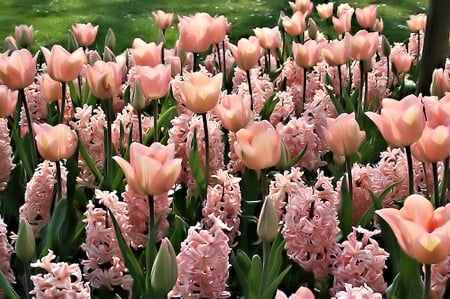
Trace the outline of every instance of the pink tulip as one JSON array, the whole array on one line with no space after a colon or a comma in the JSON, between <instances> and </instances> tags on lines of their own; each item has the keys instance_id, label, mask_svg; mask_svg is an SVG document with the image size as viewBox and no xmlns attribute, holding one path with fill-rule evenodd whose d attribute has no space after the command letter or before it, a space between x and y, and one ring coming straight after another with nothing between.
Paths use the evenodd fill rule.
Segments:
<instances>
[{"instance_id":1,"label":"pink tulip","mask_svg":"<svg viewBox=\"0 0 450 299\"><path fill-rule=\"evenodd\" d=\"M361 9L357 8L355 12L357 21L361 27L368 29L372 28L375 24L377 20L376 15L377 17L377 6L375 5L371 5Z\"/></svg>"},{"instance_id":2,"label":"pink tulip","mask_svg":"<svg viewBox=\"0 0 450 299\"><path fill-rule=\"evenodd\" d=\"M51 53L46 47L40 47L43 53L47 64L47 71L51 77L55 80L62 82L67 82L75 80L78 76L87 60L84 52L82 48L77 49L74 53L70 53L60 45L54 45L51 50Z\"/></svg>"},{"instance_id":3,"label":"pink tulip","mask_svg":"<svg viewBox=\"0 0 450 299\"><path fill-rule=\"evenodd\" d=\"M50 75L46 73L42 75L38 78L40 89L46 100L49 103L59 100L62 96L62 86L61 82L53 80L50 76Z\"/></svg>"},{"instance_id":4,"label":"pink tulip","mask_svg":"<svg viewBox=\"0 0 450 299\"><path fill-rule=\"evenodd\" d=\"M321 59L321 53L322 45L318 43L314 40L309 40L302 44L293 42L292 50L295 61L298 66L305 68L309 68L315 66Z\"/></svg>"},{"instance_id":5,"label":"pink tulip","mask_svg":"<svg viewBox=\"0 0 450 299\"><path fill-rule=\"evenodd\" d=\"M316 7L317 12L319 16L321 19L325 19L330 18L333 14L333 10L334 4L333 2L329 2L325 4L318 4Z\"/></svg>"},{"instance_id":6,"label":"pink tulip","mask_svg":"<svg viewBox=\"0 0 450 299\"><path fill-rule=\"evenodd\" d=\"M365 113L377 126L384 138L390 146L399 147L408 146L417 141L420 137L425 126L425 117L423 111L423 107L420 96L410 95L399 101L395 99L386 98L382 100L382 104L381 115L371 112L367 112Z\"/></svg>"},{"instance_id":7,"label":"pink tulip","mask_svg":"<svg viewBox=\"0 0 450 299\"><path fill-rule=\"evenodd\" d=\"M411 145L411 149L412 153L416 159L422 162L430 162L435 163L443 160L449 156L450 152L450 125L445 126L441 125L433 128L427 124L424 129L421 136L418 141Z\"/></svg>"},{"instance_id":8,"label":"pink tulip","mask_svg":"<svg viewBox=\"0 0 450 299\"><path fill-rule=\"evenodd\" d=\"M351 21L353 12L347 12L342 14L338 17L333 17L332 20L335 31L339 34L343 34L350 31L351 27Z\"/></svg>"},{"instance_id":9,"label":"pink tulip","mask_svg":"<svg viewBox=\"0 0 450 299\"><path fill-rule=\"evenodd\" d=\"M179 31L179 46L183 48L184 50L189 52L198 53L204 52L213 44L211 28L212 22L212 18L209 14L205 13L197 13L191 17L183 16L185 17L178 17L179 21L178 27Z\"/></svg>"},{"instance_id":10,"label":"pink tulip","mask_svg":"<svg viewBox=\"0 0 450 299\"><path fill-rule=\"evenodd\" d=\"M307 16L311 14L313 9L314 5L310 0L297 0L294 2L289 2L289 4L293 12L299 11L303 14Z\"/></svg>"},{"instance_id":11,"label":"pink tulip","mask_svg":"<svg viewBox=\"0 0 450 299\"><path fill-rule=\"evenodd\" d=\"M34 42L34 33L33 26L24 25L20 25L15 27L15 39L18 45L25 48L33 44Z\"/></svg>"},{"instance_id":12,"label":"pink tulip","mask_svg":"<svg viewBox=\"0 0 450 299\"><path fill-rule=\"evenodd\" d=\"M337 9L337 14L336 12L337 17L341 17L343 14L350 13L350 15L353 15L354 11L354 8L352 7L347 3L343 3L339 5Z\"/></svg>"},{"instance_id":13,"label":"pink tulip","mask_svg":"<svg viewBox=\"0 0 450 299\"><path fill-rule=\"evenodd\" d=\"M300 287L295 293L288 297L287 297L285 293L279 290L277 290L276 294L274 299L315 299L313 292L309 289L305 287Z\"/></svg>"},{"instance_id":14,"label":"pink tulip","mask_svg":"<svg viewBox=\"0 0 450 299\"><path fill-rule=\"evenodd\" d=\"M156 12L153 12L153 16L155 17L155 21L158 28L163 30L167 29L171 27L173 22L173 13L165 13L165 12L161 10L157 10Z\"/></svg>"},{"instance_id":15,"label":"pink tulip","mask_svg":"<svg viewBox=\"0 0 450 299\"><path fill-rule=\"evenodd\" d=\"M408 27L411 32L417 32L425 30L426 26L427 19L427 15L424 13L420 13L416 15L410 15L409 19L406 21Z\"/></svg>"},{"instance_id":16,"label":"pink tulip","mask_svg":"<svg viewBox=\"0 0 450 299\"><path fill-rule=\"evenodd\" d=\"M170 190L178 179L181 171L181 159L175 159L175 144L170 144L165 146L157 142L153 143L149 148L139 143L133 142L130 146L130 162L128 162L121 157L115 155L113 158L119 165L122 169L130 187L135 193L143 195L160 195Z\"/></svg>"},{"instance_id":17,"label":"pink tulip","mask_svg":"<svg viewBox=\"0 0 450 299\"><path fill-rule=\"evenodd\" d=\"M87 47L94 43L97 33L99 25L95 26L94 27L91 23L83 24L78 23L74 25L72 25L72 30L74 34L79 45L82 46Z\"/></svg>"},{"instance_id":18,"label":"pink tulip","mask_svg":"<svg viewBox=\"0 0 450 299\"><path fill-rule=\"evenodd\" d=\"M236 132L247 125L250 121L252 117L250 106L251 101L249 95L242 95L233 94L229 95L222 96L220 103L216 107L216 111L220 120L222 124L227 130L232 132Z\"/></svg>"},{"instance_id":19,"label":"pink tulip","mask_svg":"<svg viewBox=\"0 0 450 299\"><path fill-rule=\"evenodd\" d=\"M220 97L222 84L222 72L212 77L210 77L204 73L200 72L195 72L193 73L185 73L185 81L177 81L173 83L174 87L179 89L183 102L188 109L195 113L199 114L207 112L215 107Z\"/></svg>"},{"instance_id":20,"label":"pink tulip","mask_svg":"<svg viewBox=\"0 0 450 299\"><path fill-rule=\"evenodd\" d=\"M278 26L271 28L266 27L253 29L254 32L262 48L273 51L274 52L276 49L281 47L281 38Z\"/></svg>"},{"instance_id":21,"label":"pink tulip","mask_svg":"<svg viewBox=\"0 0 450 299\"><path fill-rule=\"evenodd\" d=\"M450 237L449 233L450 227L450 203L433 211L433 206L430 201L421 195L414 194L409 196L405 199L403 207L399 210L392 208L384 208L375 212L388 223L395 235L400 246L406 254L420 262L426 264L436 264L446 259L450 254Z\"/></svg>"},{"instance_id":22,"label":"pink tulip","mask_svg":"<svg viewBox=\"0 0 450 299\"><path fill-rule=\"evenodd\" d=\"M234 149L237 155L242 161L247 168L255 170L260 170L271 167L277 164L281 157L281 137L272 125L268 121L264 120L263 121L253 122L248 128L239 130L236 134L236 140L234 144Z\"/></svg>"},{"instance_id":23,"label":"pink tulip","mask_svg":"<svg viewBox=\"0 0 450 299\"><path fill-rule=\"evenodd\" d=\"M262 49L257 38L252 35L249 39L241 38L238 42L237 46L228 43L228 47L232 53L236 61L237 66L241 69L246 71L256 66L261 56Z\"/></svg>"},{"instance_id":24,"label":"pink tulip","mask_svg":"<svg viewBox=\"0 0 450 299\"><path fill-rule=\"evenodd\" d=\"M292 16L291 18L285 15L281 15L282 24L285 31L292 36L297 36L304 32L306 29L306 24L305 17L306 17L302 12L298 11L296 11Z\"/></svg>"},{"instance_id":25,"label":"pink tulip","mask_svg":"<svg viewBox=\"0 0 450 299\"><path fill-rule=\"evenodd\" d=\"M161 54L163 43L159 43L157 46L154 42L148 43L139 38L135 38L133 42L132 49L130 50L131 54L133 60L136 65L147 66L153 67L161 63L162 63Z\"/></svg>"},{"instance_id":26,"label":"pink tulip","mask_svg":"<svg viewBox=\"0 0 450 299\"><path fill-rule=\"evenodd\" d=\"M402 51L395 53L391 54L391 60L398 74L404 74L408 72L410 70L412 62L414 58L408 53L405 51L403 52Z\"/></svg>"},{"instance_id":27,"label":"pink tulip","mask_svg":"<svg viewBox=\"0 0 450 299\"><path fill-rule=\"evenodd\" d=\"M375 23L372 27L372 31L375 31L380 33L381 32L384 30L384 23L382 18L377 18L376 22Z\"/></svg>"},{"instance_id":28,"label":"pink tulip","mask_svg":"<svg viewBox=\"0 0 450 299\"><path fill-rule=\"evenodd\" d=\"M1 54L0 59L0 78L6 86L12 90L16 90L23 89L29 85L34 81L36 70L36 66L37 54L33 57L31 53L26 49L22 49L13 52L9 57L7 52Z\"/></svg>"},{"instance_id":29,"label":"pink tulip","mask_svg":"<svg viewBox=\"0 0 450 299\"><path fill-rule=\"evenodd\" d=\"M329 148L335 155L348 157L355 153L358 149L365 137L365 132L360 130L360 127L358 123L355 118L355 114L353 113L349 114L345 113L341 113L336 119L330 118L326 118L327 126L323 128L323 132L324 136Z\"/></svg>"},{"instance_id":30,"label":"pink tulip","mask_svg":"<svg viewBox=\"0 0 450 299\"><path fill-rule=\"evenodd\" d=\"M450 92L448 94L439 100L437 96L424 97L423 102L427 119L427 123L430 127L434 128L440 125L444 125L445 126L450 125Z\"/></svg>"},{"instance_id":31,"label":"pink tulip","mask_svg":"<svg viewBox=\"0 0 450 299\"><path fill-rule=\"evenodd\" d=\"M78 138L76 133L68 126L64 124L59 124L55 126L52 126L46 123L40 124L33 123L33 129L35 132L35 137L38 151L45 160L52 161L57 161L70 158L74 154L77 147Z\"/></svg>"},{"instance_id":32,"label":"pink tulip","mask_svg":"<svg viewBox=\"0 0 450 299\"><path fill-rule=\"evenodd\" d=\"M448 70L440 68L441 69L435 69L433 72L432 77L432 81L431 85L430 90L431 95L436 95L434 96L442 97L448 92L450 92L450 78Z\"/></svg>"},{"instance_id":33,"label":"pink tulip","mask_svg":"<svg viewBox=\"0 0 450 299\"><path fill-rule=\"evenodd\" d=\"M223 15L216 17L212 18L211 26L212 42L214 44L218 44L224 41L228 28L229 25L227 19Z\"/></svg>"},{"instance_id":34,"label":"pink tulip","mask_svg":"<svg viewBox=\"0 0 450 299\"><path fill-rule=\"evenodd\" d=\"M168 94L170 90L171 73L170 66L166 66L161 64L159 64L154 67L144 66L137 66L135 70L136 74L135 79L140 82L143 93L147 99L156 100L162 98Z\"/></svg>"},{"instance_id":35,"label":"pink tulip","mask_svg":"<svg viewBox=\"0 0 450 299\"><path fill-rule=\"evenodd\" d=\"M119 65L113 62L96 61L94 65L87 68L86 73L87 80L91 91L93 95L100 99L107 99L111 98L120 94L121 90L121 78L122 76Z\"/></svg>"},{"instance_id":36,"label":"pink tulip","mask_svg":"<svg viewBox=\"0 0 450 299\"><path fill-rule=\"evenodd\" d=\"M324 45L322 48L321 52L322 56L327 63L331 66L338 66L344 64L346 64L350 59L347 52L345 44L346 43L342 40L337 41L337 40Z\"/></svg>"},{"instance_id":37,"label":"pink tulip","mask_svg":"<svg viewBox=\"0 0 450 299\"><path fill-rule=\"evenodd\" d=\"M7 117L11 115L15 112L17 100L18 98L18 93L19 92L10 90L7 86L3 85L0 85L0 118Z\"/></svg>"},{"instance_id":38,"label":"pink tulip","mask_svg":"<svg viewBox=\"0 0 450 299\"><path fill-rule=\"evenodd\" d=\"M379 36L377 32L368 32L365 30L361 30L356 33L353 37L350 33L346 32L344 39L346 46L347 52L350 57L355 60L367 60L372 58L375 54L379 46Z\"/></svg>"}]
</instances>

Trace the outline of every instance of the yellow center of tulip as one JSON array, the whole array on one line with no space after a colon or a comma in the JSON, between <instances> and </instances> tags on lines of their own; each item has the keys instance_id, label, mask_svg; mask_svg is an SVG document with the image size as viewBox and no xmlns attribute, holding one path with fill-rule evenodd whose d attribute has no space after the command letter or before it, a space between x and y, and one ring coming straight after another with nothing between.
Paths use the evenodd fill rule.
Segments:
<instances>
[{"instance_id":1,"label":"yellow center of tulip","mask_svg":"<svg viewBox=\"0 0 450 299\"><path fill-rule=\"evenodd\" d=\"M420 245L427 251L429 252L433 252L441 243L441 239L437 236L429 235L427 235L422 237L418 240Z\"/></svg>"}]
</instances>

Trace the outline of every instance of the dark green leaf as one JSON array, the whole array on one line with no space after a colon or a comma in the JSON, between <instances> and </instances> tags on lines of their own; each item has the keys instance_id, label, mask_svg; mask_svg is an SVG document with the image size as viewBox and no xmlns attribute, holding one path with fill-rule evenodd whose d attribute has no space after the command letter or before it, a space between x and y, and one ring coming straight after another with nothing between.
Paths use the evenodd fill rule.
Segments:
<instances>
[{"instance_id":1,"label":"dark green leaf","mask_svg":"<svg viewBox=\"0 0 450 299\"><path fill-rule=\"evenodd\" d=\"M279 101L279 97L278 99L275 94L268 99L266 101L260 113L262 121L263 120L270 120L270 117L276 105Z\"/></svg>"},{"instance_id":2,"label":"dark green leaf","mask_svg":"<svg viewBox=\"0 0 450 299\"><path fill-rule=\"evenodd\" d=\"M7 298L14 299L20 299L20 297L15 291L11 285L2 271L0 271L0 288L7 296Z\"/></svg>"},{"instance_id":3,"label":"dark green leaf","mask_svg":"<svg viewBox=\"0 0 450 299\"><path fill-rule=\"evenodd\" d=\"M262 273L262 263L261 259L258 255L254 255L251 262L251 267L248 276L248 298L251 299L259 299L259 294L260 284Z\"/></svg>"}]
</instances>

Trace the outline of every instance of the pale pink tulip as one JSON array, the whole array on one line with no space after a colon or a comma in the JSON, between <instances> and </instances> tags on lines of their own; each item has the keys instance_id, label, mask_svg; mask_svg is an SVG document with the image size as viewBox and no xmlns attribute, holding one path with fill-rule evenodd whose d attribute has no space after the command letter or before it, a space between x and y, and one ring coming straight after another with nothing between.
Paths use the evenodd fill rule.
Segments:
<instances>
[{"instance_id":1,"label":"pale pink tulip","mask_svg":"<svg viewBox=\"0 0 450 299\"><path fill-rule=\"evenodd\" d=\"M272 125L268 121L264 120L262 121L254 122L247 128L239 130L236 134L236 140L234 144L234 149L237 155L242 161L246 167L255 170L260 170L274 166L278 163L281 157L281 137Z\"/></svg>"},{"instance_id":2,"label":"pale pink tulip","mask_svg":"<svg viewBox=\"0 0 450 299\"><path fill-rule=\"evenodd\" d=\"M297 36L303 33L306 29L306 24L305 17L306 17L302 12L298 11L296 11L292 16L291 18L285 15L281 15L282 24L285 31L292 36Z\"/></svg>"},{"instance_id":3,"label":"pale pink tulip","mask_svg":"<svg viewBox=\"0 0 450 299\"><path fill-rule=\"evenodd\" d=\"M289 4L293 12L299 11L303 13L303 14L307 16L311 14L313 9L314 5L310 0L297 0L294 2L289 2Z\"/></svg>"},{"instance_id":4,"label":"pale pink tulip","mask_svg":"<svg viewBox=\"0 0 450 299\"><path fill-rule=\"evenodd\" d=\"M16 90L23 89L29 85L34 81L36 70L36 66L37 54L33 57L31 53L26 49L22 49L13 52L9 57L7 52L0 55L0 78L6 86L12 90Z\"/></svg>"},{"instance_id":5,"label":"pale pink tulip","mask_svg":"<svg viewBox=\"0 0 450 299\"><path fill-rule=\"evenodd\" d=\"M10 90L7 86L3 85L0 85L0 118L7 117L11 115L15 112L17 100L18 98L18 93L19 92Z\"/></svg>"},{"instance_id":6,"label":"pale pink tulip","mask_svg":"<svg viewBox=\"0 0 450 299\"><path fill-rule=\"evenodd\" d=\"M161 10L157 10L156 12L153 12L153 16L155 17L155 21L158 28L163 30L167 29L171 27L173 22L173 13L167 13Z\"/></svg>"},{"instance_id":7,"label":"pale pink tulip","mask_svg":"<svg viewBox=\"0 0 450 299\"><path fill-rule=\"evenodd\" d=\"M426 26L427 19L427 15L424 13L420 13L415 15L410 15L409 19L406 22L408 27L411 32L417 32L425 30Z\"/></svg>"},{"instance_id":8,"label":"pale pink tulip","mask_svg":"<svg viewBox=\"0 0 450 299\"><path fill-rule=\"evenodd\" d=\"M335 31L339 34L343 34L350 31L351 27L352 12L347 12L342 14L338 17L333 17L332 20Z\"/></svg>"},{"instance_id":9,"label":"pale pink tulip","mask_svg":"<svg viewBox=\"0 0 450 299\"><path fill-rule=\"evenodd\" d=\"M423 111L423 105L421 101L421 96L410 95L400 100L386 98L382 100L382 104L381 115L371 112L367 112L365 113L377 126L384 138L390 146L399 147L408 146L417 141L420 137L425 126L425 117Z\"/></svg>"},{"instance_id":10,"label":"pale pink tulip","mask_svg":"<svg viewBox=\"0 0 450 299\"><path fill-rule=\"evenodd\" d=\"M432 77L432 81L430 89L430 93L435 96L442 97L448 92L450 92L450 78L448 70L440 68L441 69L435 69L433 72Z\"/></svg>"},{"instance_id":11,"label":"pale pink tulip","mask_svg":"<svg viewBox=\"0 0 450 299\"><path fill-rule=\"evenodd\" d=\"M322 4L318 4L316 7L317 12L319 16L321 19L325 19L330 18L333 14L333 12L334 2L327 2L329 3Z\"/></svg>"},{"instance_id":12,"label":"pale pink tulip","mask_svg":"<svg viewBox=\"0 0 450 299\"><path fill-rule=\"evenodd\" d=\"M42 75L38 78L40 89L46 100L49 103L59 100L62 96L62 86L61 82L53 80L50 76L50 75L46 73Z\"/></svg>"},{"instance_id":13,"label":"pale pink tulip","mask_svg":"<svg viewBox=\"0 0 450 299\"><path fill-rule=\"evenodd\" d=\"M119 65L113 62L96 61L94 65L87 68L86 73L87 80L91 91L93 95L100 99L107 99L111 98L120 94L121 90L121 80L122 76Z\"/></svg>"},{"instance_id":14,"label":"pale pink tulip","mask_svg":"<svg viewBox=\"0 0 450 299\"><path fill-rule=\"evenodd\" d=\"M372 31L375 31L380 33L381 32L384 30L384 23L382 18L377 18L376 22L375 23L372 27Z\"/></svg>"},{"instance_id":15,"label":"pale pink tulip","mask_svg":"<svg viewBox=\"0 0 450 299\"><path fill-rule=\"evenodd\" d=\"M423 102L427 119L427 124L434 128L440 125L444 125L445 126L450 125L450 93L440 99L435 96L424 97Z\"/></svg>"},{"instance_id":16,"label":"pale pink tulip","mask_svg":"<svg viewBox=\"0 0 450 299\"><path fill-rule=\"evenodd\" d=\"M218 44L224 41L228 28L229 24L227 20L227 18L222 15L217 17L212 18L211 26L212 42L214 44Z\"/></svg>"},{"instance_id":17,"label":"pale pink tulip","mask_svg":"<svg viewBox=\"0 0 450 299\"><path fill-rule=\"evenodd\" d=\"M350 13L350 15L353 15L354 11L354 8L352 7L347 3L342 3L341 5L340 3L337 9L337 14L336 12L337 17L341 17L341 15L348 13Z\"/></svg>"},{"instance_id":18,"label":"pale pink tulip","mask_svg":"<svg viewBox=\"0 0 450 299\"><path fill-rule=\"evenodd\" d=\"M261 47L267 50L271 50L273 53L276 49L281 47L281 37L280 32L278 26L274 26L276 27L270 28L266 27L253 29L255 35L259 41Z\"/></svg>"},{"instance_id":19,"label":"pale pink tulip","mask_svg":"<svg viewBox=\"0 0 450 299\"><path fill-rule=\"evenodd\" d=\"M355 60L367 60L372 58L375 54L379 46L379 36L377 32L369 32L365 30L361 30L356 33L353 37L350 33L346 32L344 39L346 46L347 52L350 57Z\"/></svg>"},{"instance_id":20,"label":"pale pink tulip","mask_svg":"<svg viewBox=\"0 0 450 299\"><path fill-rule=\"evenodd\" d=\"M93 44L96 38L97 33L99 25L95 26L94 26L90 23L84 24L78 23L74 25L72 25L72 30L78 43L80 46L87 47Z\"/></svg>"},{"instance_id":21,"label":"pale pink tulip","mask_svg":"<svg viewBox=\"0 0 450 299\"><path fill-rule=\"evenodd\" d=\"M232 132L236 132L247 125L250 121L252 117L250 106L251 103L249 95L242 95L233 94L229 95L225 95L221 98L220 102L216 107L216 111L220 120L222 124L227 130Z\"/></svg>"},{"instance_id":22,"label":"pale pink tulip","mask_svg":"<svg viewBox=\"0 0 450 299\"><path fill-rule=\"evenodd\" d=\"M33 26L24 25L20 25L15 27L15 37L16 43L20 46L25 48L33 44L34 42L34 33Z\"/></svg>"},{"instance_id":23,"label":"pale pink tulip","mask_svg":"<svg viewBox=\"0 0 450 299\"><path fill-rule=\"evenodd\" d=\"M229 42L227 45L236 61L237 66L241 69L246 71L256 66L261 56L262 49L257 38L252 35L249 39L241 38L238 42L237 46L233 45Z\"/></svg>"},{"instance_id":24,"label":"pale pink tulip","mask_svg":"<svg viewBox=\"0 0 450 299\"><path fill-rule=\"evenodd\" d=\"M33 123L33 129L35 132L36 145L39 153L45 160L52 161L57 161L70 158L74 154L77 147L78 138L76 132L68 126L64 124L59 124L55 126L52 126L46 123L40 124Z\"/></svg>"},{"instance_id":25,"label":"pale pink tulip","mask_svg":"<svg viewBox=\"0 0 450 299\"><path fill-rule=\"evenodd\" d=\"M171 73L170 66L166 66L161 64L159 64L154 67L144 66L137 66L135 70L136 74L135 79L140 82L143 93L147 99L156 100L162 98L168 94L170 90Z\"/></svg>"},{"instance_id":26,"label":"pale pink tulip","mask_svg":"<svg viewBox=\"0 0 450 299\"><path fill-rule=\"evenodd\" d=\"M331 66L338 66L344 64L346 64L350 59L347 52L345 44L346 43L342 40L335 40L323 46L321 52L322 56L327 63Z\"/></svg>"},{"instance_id":27,"label":"pale pink tulip","mask_svg":"<svg viewBox=\"0 0 450 299\"><path fill-rule=\"evenodd\" d=\"M321 59L321 53L322 45L314 40L307 40L304 44L298 43L293 42L292 50L295 62L299 66L303 68L309 68L315 66Z\"/></svg>"},{"instance_id":28,"label":"pale pink tulip","mask_svg":"<svg viewBox=\"0 0 450 299\"><path fill-rule=\"evenodd\" d=\"M449 233L450 227L450 203L433 211L433 206L430 201L421 195L414 194L409 196L405 199L403 207L399 210L392 208L384 208L375 212L388 223L395 235L400 246L406 254L420 262L426 264L436 264L446 259L450 254L450 237Z\"/></svg>"},{"instance_id":29,"label":"pale pink tulip","mask_svg":"<svg viewBox=\"0 0 450 299\"><path fill-rule=\"evenodd\" d=\"M50 51L44 47L40 47L43 53L47 64L47 71L51 77L55 80L63 82L67 82L72 81L76 79L80 73L84 65L88 61L82 48L77 49L75 52L71 53L59 45L54 45Z\"/></svg>"},{"instance_id":30,"label":"pale pink tulip","mask_svg":"<svg viewBox=\"0 0 450 299\"><path fill-rule=\"evenodd\" d=\"M148 147L139 143L133 142L130 146L130 163L118 156L112 157L119 165L123 171L129 186L135 193L143 195L160 195L170 190L178 179L181 171L181 159L175 159L175 144L170 144L165 146L157 142L153 143Z\"/></svg>"},{"instance_id":31,"label":"pale pink tulip","mask_svg":"<svg viewBox=\"0 0 450 299\"><path fill-rule=\"evenodd\" d=\"M401 51L396 53L391 54L390 59L391 57L391 61L395 67L395 71L396 70L398 74L404 74L408 72L410 70L412 62L414 58L408 53L405 51Z\"/></svg>"},{"instance_id":32,"label":"pale pink tulip","mask_svg":"<svg viewBox=\"0 0 450 299\"><path fill-rule=\"evenodd\" d=\"M178 17L179 22L178 26L179 34L179 46L183 48L186 51L196 53L201 53L206 51L213 44L211 27L212 23L212 18L209 14L205 13L197 13L193 16L189 17L186 16L182 17Z\"/></svg>"},{"instance_id":33,"label":"pale pink tulip","mask_svg":"<svg viewBox=\"0 0 450 299\"><path fill-rule=\"evenodd\" d=\"M200 72L196 72L192 73L185 73L185 81L175 81L172 85L178 89L181 95L183 103L185 104L187 108L193 112L198 114L205 113L212 109L217 105L221 92L223 74L219 73L213 77L210 77L204 73Z\"/></svg>"},{"instance_id":34,"label":"pale pink tulip","mask_svg":"<svg viewBox=\"0 0 450 299\"><path fill-rule=\"evenodd\" d=\"M377 20L376 15L377 17L377 5L371 5L360 9L361 8L356 8L355 15L356 13L356 18L359 25L364 28L368 29L372 28L375 24Z\"/></svg>"},{"instance_id":35,"label":"pale pink tulip","mask_svg":"<svg viewBox=\"0 0 450 299\"><path fill-rule=\"evenodd\" d=\"M443 160L449 156L450 152L450 125L445 126L441 125L433 128L427 124L424 129L421 136L418 141L411 145L411 149L412 153L416 159L422 162L430 162L435 163Z\"/></svg>"},{"instance_id":36,"label":"pale pink tulip","mask_svg":"<svg viewBox=\"0 0 450 299\"><path fill-rule=\"evenodd\" d=\"M131 54L133 60L136 65L148 66L153 67L162 62L161 57L161 53L163 45L161 42L157 46L154 42L148 43L139 38L135 38L132 45L132 49L130 50Z\"/></svg>"}]
</instances>

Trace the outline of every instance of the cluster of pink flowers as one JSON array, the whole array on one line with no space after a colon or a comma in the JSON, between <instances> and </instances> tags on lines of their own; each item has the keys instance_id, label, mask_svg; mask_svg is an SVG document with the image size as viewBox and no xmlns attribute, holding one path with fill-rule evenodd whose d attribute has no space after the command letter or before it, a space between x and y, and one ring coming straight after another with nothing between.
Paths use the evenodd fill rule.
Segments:
<instances>
[{"instance_id":1,"label":"cluster of pink flowers","mask_svg":"<svg viewBox=\"0 0 450 299\"><path fill-rule=\"evenodd\" d=\"M2 218L0 216L0 270L5 276L8 282L12 283L16 282L14 273L12 269L10 264L11 260L11 257L14 252L12 245L8 242L7 231L7 227ZM0 297L3 298L4 294L0 289Z\"/></svg>"},{"instance_id":2,"label":"cluster of pink flowers","mask_svg":"<svg viewBox=\"0 0 450 299\"><path fill-rule=\"evenodd\" d=\"M15 166L13 162L12 155L13 153L11 145L11 139L9 135L8 122L5 118L0 118L0 155L2 158L0 161L0 169L2 169L0 176L0 191L3 191L6 187L8 183L12 169L13 170Z\"/></svg>"},{"instance_id":3,"label":"cluster of pink flowers","mask_svg":"<svg viewBox=\"0 0 450 299\"><path fill-rule=\"evenodd\" d=\"M350 284L345 284L345 290L340 291L331 299L348 299L352 298L365 299L382 299L382 295L381 293L375 292L369 287L365 285L359 287L355 287Z\"/></svg>"}]
</instances>

